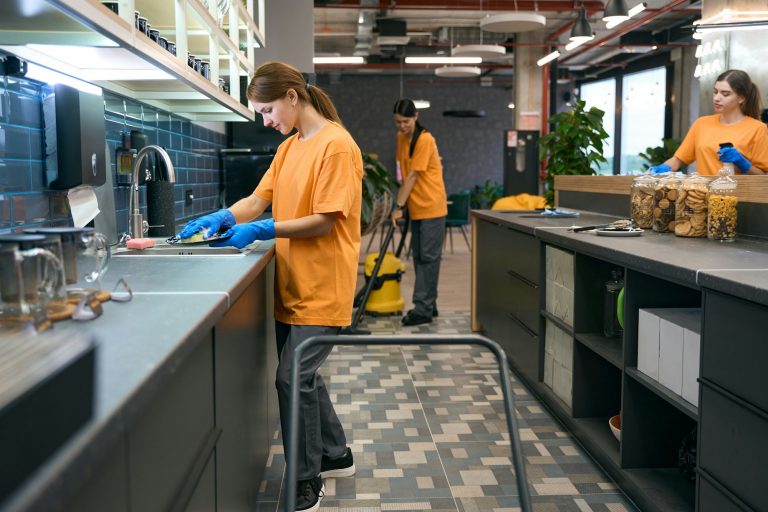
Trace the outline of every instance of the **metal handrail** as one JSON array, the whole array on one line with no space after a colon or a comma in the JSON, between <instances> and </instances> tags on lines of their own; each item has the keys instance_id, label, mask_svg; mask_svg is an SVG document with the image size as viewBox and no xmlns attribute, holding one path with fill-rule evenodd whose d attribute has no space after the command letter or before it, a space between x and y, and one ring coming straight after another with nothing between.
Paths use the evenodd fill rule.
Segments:
<instances>
[{"instance_id":1,"label":"metal handrail","mask_svg":"<svg viewBox=\"0 0 768 512\"><path fill-rule=\"evenodd\" d=\"M528 512L532 510L530 498L514 406L508 362L504 350L495 342L480 335L417 335L377 336L363 335L329 336L325 335L311 337L303 341L295 348L291 366L290 387L289 431L287 435L286 472L283 502L285 512L295 512L296 474L296 464L297 456L295 448L298 442L299 400L299 363L305 350L315 345L452 345L479 345L488 348L495 356L499 365L502 392L504 399L506 418L509 431L513 465L515 472L520 499L520 505L523 512Z\"/></svg>"}]
</instances>

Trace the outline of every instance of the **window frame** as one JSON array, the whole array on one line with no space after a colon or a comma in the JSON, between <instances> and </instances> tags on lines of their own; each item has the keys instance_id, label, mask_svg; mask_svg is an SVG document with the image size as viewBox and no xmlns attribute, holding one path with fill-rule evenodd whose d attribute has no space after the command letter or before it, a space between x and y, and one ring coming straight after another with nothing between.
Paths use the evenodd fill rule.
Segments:
<instances>
[{"instance_id":1,"label":"window frame","mask_svg":"<svg viewBox=\"0 0 768 512\"><path fill-rule=\"evenodd\" d=\"M622 116L623 81L625 75L631 74L655 68L664 67L666 72L665 83L665 92L664 139L672 136L672 82L674 75L673 63L668 52L662 54L643 57L611 70L588 79L578 80L576 84L579 90L579 100L582 85L605 80L609 78L614 78L616 87L614 117L614 136L613 175L619 175L621 170Z\"/></svg>"}]
</instances>

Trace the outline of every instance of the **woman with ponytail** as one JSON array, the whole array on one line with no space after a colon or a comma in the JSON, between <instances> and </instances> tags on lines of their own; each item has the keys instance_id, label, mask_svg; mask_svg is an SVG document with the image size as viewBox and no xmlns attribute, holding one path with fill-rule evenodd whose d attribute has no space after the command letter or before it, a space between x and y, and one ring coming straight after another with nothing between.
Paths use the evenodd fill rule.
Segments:
<instances>
[{"instance_id":1,"label":"woman with ponytail","mask_svg":"<svg viewBox=\"0 0 768 512\"><path fill-rule=\"evenodd\" d=\"M206 237L223 230L225 240L211 245L243 247L254 241L275 238L275 293L274 308L278 361L276 382L284 444L288 426L290 370L295 347L307 338L318 335L337 335L343 326L350 325L359 258L363 163L360 149L342 125L331 99L318 87L308 84L297 69L279 62L269 62L258 67L247 89L247 96L265 124L285 135L293 134L280 145L269 169L253 193L230 207L189 223L179 234L183 239L202 231ZM296 511L317 511L324 492L322 477L353 476L355 469L352 454L323 380L317 372L333 347L324 345L304 351L300 366L299 443L298 448ZM252 222L271 202L273 218Z\"/></svg>"},{"instance_id":2,"label":"woman with ponytail","mask_svg":"<svg viewBox=\"0 0 768 512\"><path fill-rule=\"evenodd\" d=\"M673 157L661 164L651 168L653 173L662 173L678 169L682 165L696 161L696 171L702 175L716 175L724 162L731 162L743 174L754 174L761 175L768 171L768 127L759 120L762 108L760 92L747 73L740 70L728 70L717 77L714 86L713 103L715 114L701 117L694 122L685 138ZM733 147L719 148L722 143L731 143Z\"/></svg>"},{"instance_id":3,"label":"woman with ponytail","mask_svg":"<svg viewBox=\"0 0 768 512\"><path fill-rule=\"evenodd\" d=\"M415 282L412 301L415 307L402 318L403 325L418 325L432 322L432 317L437 315L437 289L447 213L447 200L443 177L443 170L435 139L418 121L418 114L414 102L409 99L399 99L394 106L394 119L397 129L397 164L403 180L397 198L396 208L392 215L393 222L402 217L402 211L406 206L410 220L415 278Z\"/></svg>"}]
</instances>

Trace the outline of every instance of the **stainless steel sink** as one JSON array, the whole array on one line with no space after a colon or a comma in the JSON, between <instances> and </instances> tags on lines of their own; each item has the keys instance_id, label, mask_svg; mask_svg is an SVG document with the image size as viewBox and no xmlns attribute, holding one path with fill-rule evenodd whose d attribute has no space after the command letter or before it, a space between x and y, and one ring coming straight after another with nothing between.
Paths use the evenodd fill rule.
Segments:
<instances>
[{"instance_id":1,"label":"stainless steel sink","mask_svg":"<svg viewBox=\"0 0 768 512\"><path fill-rule=\"evenodd\" d=\"M243 256L251 251L241 251L234 247L212 247L203 245L193 246L162 244L158 244L153 247L141 250L137 249L128 249L124 248L118 249L111 255L115 257L126 256L227 256Z\"/></svg>"}]
</instances>

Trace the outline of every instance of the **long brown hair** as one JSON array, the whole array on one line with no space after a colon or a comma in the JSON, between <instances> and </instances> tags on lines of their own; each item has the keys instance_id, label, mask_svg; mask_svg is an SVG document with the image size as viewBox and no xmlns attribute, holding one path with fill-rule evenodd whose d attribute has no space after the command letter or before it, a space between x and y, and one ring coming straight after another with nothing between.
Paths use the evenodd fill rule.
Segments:
<instances>
[{"instance_id":1,"label":"long brown hair","mask_svg":"<svg viewBox=\"0 0 768 512\"><path fill-rule=\"evenodd\" d=\"M745 102L741 104L742 113L747 116L760 120L760 114L762 110L762 103L760 93L757 85L753 83L749 75L744 71L735 69L731 69L724 72L717 77L716 82L726 81L735 93L745 98Z\"/></svg>"},{"instance_id":2,"label":"long brown hair","mask_svg":"<svg viewBox=\"0 0 768 512\"><path fill-rule=\"evenodd\" d=\"M299 70L287 64L280 62L267 62L258 67L247 88L247 96L249 100L259 103L269 103L285 96L289 89L293 89L297 94L300 101L312 105L324 118L342 125L341 120L331 99L323 90L318 87L308 84Z\"/></svg>"}]
</instances>

